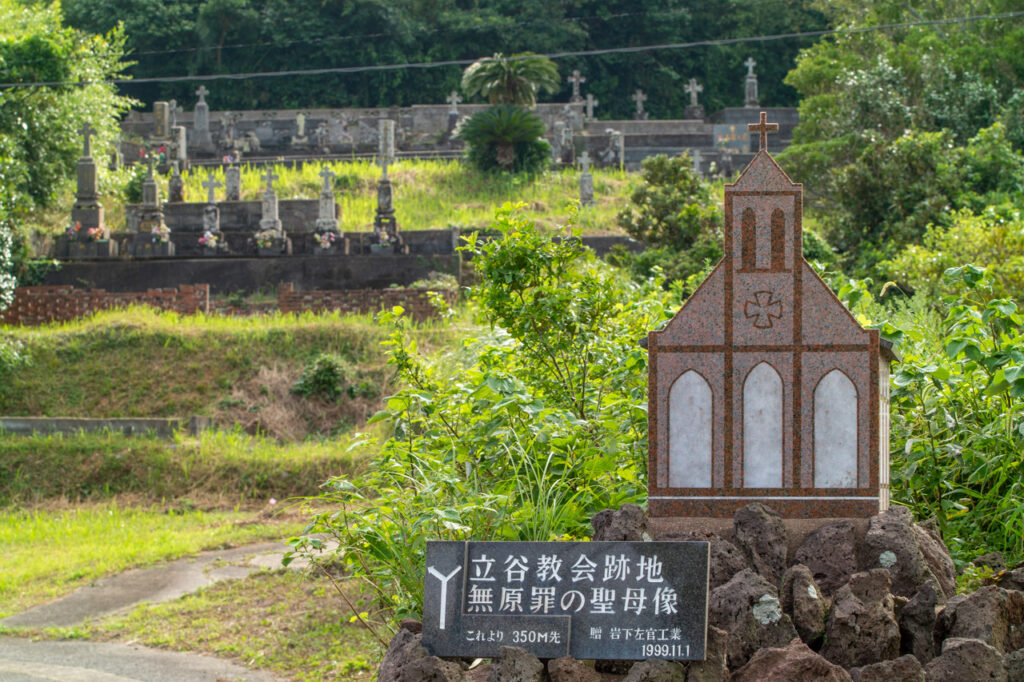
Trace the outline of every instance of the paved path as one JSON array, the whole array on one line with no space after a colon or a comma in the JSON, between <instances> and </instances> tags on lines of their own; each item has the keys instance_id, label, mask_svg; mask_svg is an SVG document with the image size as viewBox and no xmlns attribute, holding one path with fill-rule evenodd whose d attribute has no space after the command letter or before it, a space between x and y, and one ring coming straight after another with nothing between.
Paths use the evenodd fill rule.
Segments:
<instances>
[{"instance_id":1,"label":"paved path","mask_svg":"<svg viewBox=\"0 0 1024 682\"><path fill-rule=\"evenodd\" d=\"M277 678L267 672L248 670L240 666L212 657L150 649L141 646L73 640L36 642L16 637L0 637L0 679L4 682L183 682L276 682Z\"/></svg>"},{"instance_id":2,"label":"paved path","mask_svg":"<svg viewBox=\"0 0 1024 682\"><path fill-rule=\"evenodd\" d=\"M151 649L142 646L74 640L33 641L16 637L0 637L0 682L37 682L41 680L60 682L272 682L277 679L266 672L255 672L213 657ZM280 568L282 554L291 547L280 543L264 543L225 550L204 552L196 556L129 571L97 580L61 599L0 620L0 624L13 627L70 627L127 610L141 603L168 601L220 580L244 577L258 570ZM297 559L289 568L303 568L307 562Z\"/></svg>"}]
</instances>

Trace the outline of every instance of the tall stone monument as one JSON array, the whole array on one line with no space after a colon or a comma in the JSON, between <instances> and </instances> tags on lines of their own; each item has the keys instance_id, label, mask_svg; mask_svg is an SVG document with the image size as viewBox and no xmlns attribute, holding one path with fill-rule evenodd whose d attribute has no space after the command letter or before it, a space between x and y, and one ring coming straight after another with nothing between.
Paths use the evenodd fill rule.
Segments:
<instances>
[{"instance_id":1,"label":"tall stone monument","mask_svg":"<svg viewBox=\"0 0 1024 682\"><path fill-rule=\"evenodd\" d=\"M570 100L571 103L577 103L583 101L580 90L580 85L586 81L586 78L581 75L579 70L573 70L572 74L568 79L572 86L572 92Z\"/></svg>"},{"instance_id":2,"label":"tall stone monument","mask_svg":"<svg viewBox=\"0 0 1024 682\"><path fill-rule=\"evenodd\" d=\"M590 158L588 153L584 150L579 159L582 170L580 176L579 181L580 201L583 206L593 205L595 203L594 198L594 181L589 169L590 163Z\"/></svg>"},{"instance_id":3,"label":"tall stone monument","mask_svg":"<svg viewBox=\"0 0 1024 682\"><path fill-rule=\"evenodd\" d=\"M225 201L240 201L241 197L241 171L240 167L232 165L225 168Z\"/></svg>"},{"instance_id":4,"label":"tall stone monument","mask_svg":"<svg viewBox=\"0 0 1024 682\"><path fill-rule=\"evenodd\" d=\"M175 251L174 243L170 239L170 231L164 221L164 215L158 186L153 170L155 154L151 153L146 156L148 171L142 187L142 207L139 215L138 232L130 236L130 251L132 256L137 258L174 256Z\"/></svg>"},{"instance_id":5,"label":"tall stone monument","mask_svg":"<svg viewBox=\"0 0 1024 682\"><path fill-rule=\"evenodd\" d=\"M756 66L756 62L753 58L749 57L744 63L748 70L745 79L745 107L755 107L759 106L758 82L757 76L754 72L754 67Z\"/></svg>"},{"instance_id":6,"label":"tall stone monument","mask_svg":"<svg viewBox=\"0 0 1024 682\"><path fill-rule=\"evenodd\" d=\"M398 229L393 205L392 186L387 174L388 166L394 161L395 155L394 137L395 129L395 121L382 118L379 122L379 154L378 161L382 169L382 175L378 185L378 203L374 223L374 230L380 243L397 238Z\"/></svg>"},{"instance_id":7,"label":"tall stone monument","mask_svg":"<svg viewBox=\"0 0 1024 682\"><path fill-rule=\"evenodd\" d=\"M895 357L875 330L864 330L802 257L802 185L792 182L767 151L767 134L779 129L761 113L759 122L748 127L759 136L759 151L734 184L724 186L725 256L678 313L662 330L649 333L649 511L654 531L699 524L694 521L728 518L748 503L761 502L774 508L788 520L872 516L889 506L888 391L889 364Z\"/></svg>"},{"instance_id":8,"label":"tall stone monument","mask_svg":"<svg viewBox=\"0 0 1024 682\"><path fill-rule=\"evenodd\" d=\"M180 165L176 162L172 164L172 174L168 181L168 203L180 203L184 201L184 181L180 171Z\"/></svg>"},{"instance_id":9,"label":"tall stone monument","mask_svg":"<svg viewBox=\"0 0 1024 682\"><path fill-rule=\"evenodd\" d=\"M338 209L334 193L333 181L335 174L329 167L324 166L319 174L323 182L318 204L318 217L315 224L314 239L314 255L347 254L349 249L348 240L343 237L339 229L339 222Z\"/></svg>"},{"instance_id":10,"label":"tall stone monument","mask_svg":"<svg viewBox=\"0 0 1024 682\"><path fill-rule=\"evenodd\" d=\"M210 92L206 87L201 85L196 92L198 99L194 111L192 143L196 148L205 153L211 153L215 150L210 130L209 107L204 97Z\"/></svg>"},{"instance_id":11,"label":"tall stone monument","mask_svg":"<svg viewBox=\"0 0 1024 682\"><path fill-rule=\"evenodd\" d=\"M117 243L110 240L109 230L104 221L104 209L99 200L97 185L97 167L91 153L91 138L97 131L87 122L78 132L83 138L83 153L77 164L77 181L76 196L71 213L71 226L68 232L68 249L67 254L69 258L103 258L116 256L118 252Z\"/></svg>"},{"instance_id":12,"label":"tall stone monument","mask_svg":"<svg viewBox=\"0 0 1024 682\"><path fill-rule=\"evenodd\" d=\"M587 121L594 120L594 110L599 104L599 100L595 99L592 94L588 93L585 103L585 116Z\"/></svg>"},{"instance_id":13,"label":"tall stone monument","mask_svg":"<svg viewBox=\"0 0 1024 682\"><path fill-rule=\"evenodd\" d=\"M203 209L203 216L202 221L204 233L199 242L203 248L206 255L216 255L227 251L227 245L220 230L219 215L219 208L216 201L215 192L221 185L211 172L206 180L201 183L202 187L207 190L207 202Z\"/></svg>"},{"instance_id":14,"label":"tall stone monument","mask_svg":"<svg viewBox=\"0 0 1024 682\"><path fill-rule=\"evenodd\" d=\"M153 139L162 141L170 139L171 129L171 115L169 102L163 101L158 101L153 103L154 125Z\"/></svg>"},{"instance_id":15,"label":"tall stone monument","mask_svg":"<svg viewBox=\"0 0 1024 682\"><path fill-rule=\"evenodd\" d=\"M262 256L271 256L291 254L291 243L284 231L279 216L278 200L272 184L278 177L269 167L267 171L261 178L267 183L262 196L261 209L261 219L259 225L259 230L255 236L255 240L258 254Z\"/></svg>"}]
</instances>

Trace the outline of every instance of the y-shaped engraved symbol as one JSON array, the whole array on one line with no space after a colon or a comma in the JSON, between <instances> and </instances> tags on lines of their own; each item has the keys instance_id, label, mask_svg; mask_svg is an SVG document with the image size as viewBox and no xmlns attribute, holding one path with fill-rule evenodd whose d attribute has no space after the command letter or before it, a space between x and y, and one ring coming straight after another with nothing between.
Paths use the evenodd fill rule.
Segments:
<instances>
[{"instance_id":1,"label":"y-shaped engraved symbol","mask_svg":"<svg viewBox=\"0 0 1024 682\"><path fill-rule=\"evenodd\" d=\"M772 292L768 291L759 291L754 293L754 299L745 303L744 312L747 319L754 318L754 327L761 329L767 329L772 327L772 318L777 319L782 317L782 306L781 301L774 299Z\"/></svg>"},{"instance_id":2,"label":"y-shaped engraved symbol","mask_svg":"<svg viewBox=\"0 0 1024 682\"><path fill-rule=\"evenodd\" d=\"M447 587L449 581L458 574L462 567L457 565L452 572L446 576L437 571L433 566L427 568L429 574L441 581L440 607L439 626L440 630L446 630Z\"/></svg>"}]
</instances>

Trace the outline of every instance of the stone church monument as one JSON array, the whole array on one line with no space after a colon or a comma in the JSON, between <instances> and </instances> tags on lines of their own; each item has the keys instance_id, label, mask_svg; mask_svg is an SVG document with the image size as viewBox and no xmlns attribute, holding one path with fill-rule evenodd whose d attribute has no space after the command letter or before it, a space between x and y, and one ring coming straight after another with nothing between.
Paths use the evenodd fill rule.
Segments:
<instances>
[{"instance_id":1,"label":"stone church monument","mask_svg":"<svg viewBox=\"0 0 1024 682\"><path fill-rule=\"evenodd\" d=\"M725 234L723 259L665 328L649 333L649 512L652 517L731 518L738 509L754 501L769 505L787 519L867 517L889 508L888 395L889 363L895 356L874 330L864 330L802 257L802 185L792 182L766 149L767 134L779 128L760 113L760 122L747 127L760 136L759 151L734 184L726 185L724 195Z\"/></svg>"}]
</instances>

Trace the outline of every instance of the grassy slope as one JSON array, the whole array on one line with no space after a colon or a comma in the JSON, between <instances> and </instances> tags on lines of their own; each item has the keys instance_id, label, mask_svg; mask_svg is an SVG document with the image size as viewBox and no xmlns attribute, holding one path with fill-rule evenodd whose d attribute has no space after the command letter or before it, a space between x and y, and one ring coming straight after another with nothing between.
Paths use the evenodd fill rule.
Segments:
<instances>
[{"instance_id":1,"label":"grassy slope","mask_svg":"<svg viewBox=\"0 0 1024 682\"><path fill-rule=\"evenodd\" d=\"M103 313L83 320L32 328L0 327L0 335L22 342L30 363L0 385L0 415L92 417L155 417L209 415L221 421L287 438L301 437L311 430L328 431L357 424L376 407L374 393L387 394L390 375L379 343L387 333L367 316L344 316L337 314L272 315L244 318L213 316L180 316L141 308ZM299 397L289 392L306 364L321 353L336 353L347 363L352 383L367 382L373 389L366 398L346 399L335 405ZM440 323L426 323L419 331L421 345L442 342L448 334Z\"/></svg>"}]
</instances>

